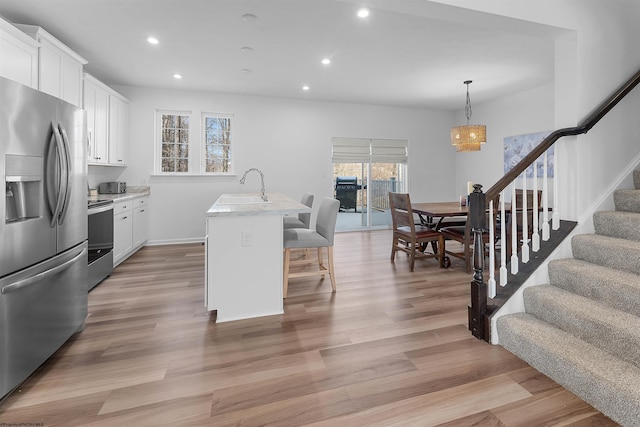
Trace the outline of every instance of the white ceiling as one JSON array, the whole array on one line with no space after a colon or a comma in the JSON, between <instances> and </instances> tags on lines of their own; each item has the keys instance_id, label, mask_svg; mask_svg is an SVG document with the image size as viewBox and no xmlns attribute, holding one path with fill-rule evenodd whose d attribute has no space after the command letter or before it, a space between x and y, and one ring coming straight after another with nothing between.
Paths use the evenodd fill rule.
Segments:
<instances>
[{"instance_id":1,"label":"white ceiling","mask_svg":"<svg viewBox=\"0 0 640 427\"><path fill-rule=\"evenodd\" d=\"M200 90L241 94L456 110L464 109L465 95L464 80L473 80L470 90L473 105L511 93L540 86L553 81L554 29L455 8L422 0L64 0L0 0L0 15L13 23L40 25L87 60L86 70L107 84ZM370 7L371 15L366 21L356 17L356 10L364 3ZM145 41L151 34L161 41L156 47ZM258 19L253 22L244 22L243 14L254 14ZM325 56L333 61L328 67L319 63ZM179 81L171 77L176 71L185 76ZM241 47L252 47L252 53L242 53ZM311 87L307 93L300 89L305 83Z\"/></svg>"}]
</instances>

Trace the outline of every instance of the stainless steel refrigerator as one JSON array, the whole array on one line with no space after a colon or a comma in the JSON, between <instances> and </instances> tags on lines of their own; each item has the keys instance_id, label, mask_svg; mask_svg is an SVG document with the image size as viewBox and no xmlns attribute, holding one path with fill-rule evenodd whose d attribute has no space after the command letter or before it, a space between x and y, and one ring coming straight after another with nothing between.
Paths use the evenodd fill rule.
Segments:
<instances>
[{"instance_id":1,"label":"stainless steel refrigerator","mask_svg":"<svg viewBox=\"0 0 640 427\"><path fill-rule=\"evenodd\" d=\"M0 176L5 180L4 195L0 199L0 212L5 212L4 220L0 220L0 399L4 398L54 353L73 333L82 329L87 315L87 209L86 112L59 99L6 79L0 77Z\"/></svg>"}]
</instances>

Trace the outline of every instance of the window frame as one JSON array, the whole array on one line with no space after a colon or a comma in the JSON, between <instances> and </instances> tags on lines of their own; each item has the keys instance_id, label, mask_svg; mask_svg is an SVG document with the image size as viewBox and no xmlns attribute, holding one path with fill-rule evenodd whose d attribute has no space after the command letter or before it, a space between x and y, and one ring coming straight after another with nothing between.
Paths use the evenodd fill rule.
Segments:
<instances>
[{"instance_id":1,"label":"window frame","mask_svg":"<svg viewBox=\"0 0 640 427\"><path fill-rule=\"evenodd\" d=\"M234 147L235 119L235 115L231 113L207 112L201 112L200 141L199 153L200 155L200 175L211 176L225 176L236 175L235 168L235 152ZM207 152L206 124L207 118L226 119L230 119L229 130L229 141L228 145L229 161L229 170L225 172L209 172L206 170L207 156L206 150Z\"/></svg>"},{"instance_id":2,"label":"window frame","mask_svg":"<svg viewBox=\"0 0 640 427\"><path fill-rule=\"evenodd\" d=\"M193 137L193 112L188 110L180 110L156 109L155 120L156 137L155 138L155 174L165 176L190 176L194 174L192 165L193 163L192 157L193 157L194 142ZM187 145L188 153L186 158L187 160L187 172L176 172L178 171L167 172L163 171L162 162L163 145L162 118L163 115L175 115L187 116L189 117L188 140Z\"/></svg>"}]
</instances>

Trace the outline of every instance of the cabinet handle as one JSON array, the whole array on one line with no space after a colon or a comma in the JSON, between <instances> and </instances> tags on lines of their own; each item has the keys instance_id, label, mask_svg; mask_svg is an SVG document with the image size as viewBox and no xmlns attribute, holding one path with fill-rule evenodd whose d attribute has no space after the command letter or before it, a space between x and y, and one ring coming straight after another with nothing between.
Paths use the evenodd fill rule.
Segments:
<instances>
[{"instance_id":1,"label":"cabinet handle","mask_svg":"<svg viewBox=\"0 0 640 427\"><path fill-rule=\"evenodd\" d=\"M128 218L127 216L126 216L121 219L124 220Z\"/></svg>"}]
</instances>

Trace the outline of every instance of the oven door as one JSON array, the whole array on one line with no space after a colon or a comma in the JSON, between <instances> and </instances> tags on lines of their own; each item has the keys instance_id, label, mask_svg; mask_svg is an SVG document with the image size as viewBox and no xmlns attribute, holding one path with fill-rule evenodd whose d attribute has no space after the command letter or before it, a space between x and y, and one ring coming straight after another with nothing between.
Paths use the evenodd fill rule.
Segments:
<instances>
[{"instance_id":1,"label":"oven door","mask_svg":"<svg viewBox=\"0 0 640 427\"><path fill-rule=\"evenodd\" d=\"M113 272L113 233L114 229L113 210L113 205L109 204L95 207L90 207L88 211L88 261L89 265L88 282L88 290L92 289Z\"/></svg>"}]
</instances>

